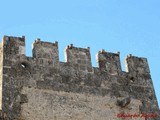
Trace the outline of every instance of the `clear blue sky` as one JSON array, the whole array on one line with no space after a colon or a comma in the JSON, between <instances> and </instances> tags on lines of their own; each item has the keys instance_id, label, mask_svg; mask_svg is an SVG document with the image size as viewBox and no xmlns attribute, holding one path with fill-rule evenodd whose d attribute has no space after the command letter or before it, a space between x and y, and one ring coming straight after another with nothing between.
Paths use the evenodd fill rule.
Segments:
<instances>
[{"instance_id":1,"label":"clear blue sky","mask_svg":"<svg viewBox=\"0 0 160 120\"><path fill-rule=\"evenodd\" d=\"M57 40L59 42L60 60L64 62L64 55L63 50L68 44L72 43L78 47L91 47L91 52L92 56L93 66L96 66L95 54L102 49L112 52L121 51L121 62L124 71L124 59L126 55L131 53L136 56L144 57L148 58L149 64L154 85L159 103L160 104L160 48L160 0L24 0L13 0L15 1L7 0L0 0L0 38L4 35L20 36L25 35L26 37L27 55L31 57L31 44L36 38L40 38L45 41L51 41L53 42Z\"/></svg>"}]
</instances>

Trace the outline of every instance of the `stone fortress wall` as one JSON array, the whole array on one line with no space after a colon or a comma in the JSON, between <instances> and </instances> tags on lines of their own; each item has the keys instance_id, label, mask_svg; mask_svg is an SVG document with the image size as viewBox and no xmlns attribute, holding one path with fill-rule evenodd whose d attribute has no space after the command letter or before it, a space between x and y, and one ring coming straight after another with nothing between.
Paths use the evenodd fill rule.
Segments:
<instances>
[{"instance_id":1,"label":"stone fortress wall","mask_svg":"<svg viewBox=\"0 0 160 120\"><path fill-rule=\"evenodd\" d=\"M66 62L60 62L59 57L58 42L52 43L48 42L44 42L39 39L34 41L32 51L33 57L27 57L25 54L25 36L20 37L4 36L0 45L0 80L0 95L1 119L8 120L119 120L118 114L146 114L144 115L152 114L156 114L156 117L146 118L149 120L160 120L158 104L153 86L147 59L130 55L127 56L125 60L126 64L126 72L122 71L120 63L120 54L107 52L104 50L99 51L97 55L97 60L99 67L92 67L90 52L90 48L79 48L69 44L65 50L65 56ZM147 120L144 117L136 117L135 120Z\"/></svg>"}]
</instances>

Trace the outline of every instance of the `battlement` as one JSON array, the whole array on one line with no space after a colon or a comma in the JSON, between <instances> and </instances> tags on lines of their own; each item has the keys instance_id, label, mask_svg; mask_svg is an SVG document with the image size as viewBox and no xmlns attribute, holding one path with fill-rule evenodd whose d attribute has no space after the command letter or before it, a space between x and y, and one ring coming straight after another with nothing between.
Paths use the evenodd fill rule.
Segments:
<instances>
[{"instance_id":1,"label":"battlement","mask_svg":"<svg viewBox=\"0 0 160 120\"><path fill-rule=\"evenodd\" d=\"M90 72L94 71L92 69L91 57L90 54L90 50L89 46L88 48L78 48L73 46L73 44L70 45L69 44L65 50L65 61L73 66L75 70L86 71L86 72Z\"/></svg>"},{"instance_id":2,"label":"battlement","mask_svg":"<svg viewBox=\"0 0 160 120\"><path fill-rule=\"evenodd\" d=\"M77 115L81 112L79 120L97 119L101 119L103 120L107 118L117 120L115 113L123 112L132 113L154 113L159 114L159 110L152 82L148 64L146 58L129 55L125 58L126 72L122 71L120 61L120 52L114 53L108 52L104 50L99 51L96 56L96 60L98 64L98 67L92 67L90 48L83 48L75 47L72 43L65 48L65 62L59 61L58 41L54 43L41 41L40 39L35 40L32 46L32 57L25 56L25 37L4 36L0 46L0 58L1 56L0 65L0 106L2 115L0 117L5 118L4 120L29 120L33 119L38 120L69 119L73 120L77 119ZM85 116L88 118L83 118Z\"/></svg>"},{"instance_id":3,"label":"battlement","mask_svg":"<svg viewBox=\"0 0 160 120\"><path fill-rule=\"evenodd\" d=\"M32 45L32 49L33 57L36 58L42 58L51 59L55 59L55 57L58 57L58 46L58 42L53 43L40 41L40 39L37 39L37 41L36 39ZM59 60L58 58L56 59Z\"/></svg>"},{"instance_id":4,"label":"battlement","mask_svg":"<svg viewBox=\"0 0 160 120\"><path fill-rule=\"evenodd\" d=\"M41 41L39 38L32 43L32 51L33 59L37 59L37 60L36 64L42 66L55 67L59 67L59 62L60 64L59 57L58 43L57 41L54 43ZM93 69L92 65L90 52L90 48L79 48L72 45L74 44L69 44L65 49L65 62L73 67L73 69L80 71L88 72L93 73ZM120 61L120 54L119 52L115 53L106 52L105 50L102 50L97 53L96 58L97 56L98 67L101 71L106 72L107 72L113 75L117 75L121 73L122 71ZM5 51L6 55L12 56L17 55L25 55L25 38L24 36L20 37L6 36L3 37L3 43L2 41ZM125 60L126 72L138 72L139 74L148 73L149 71L148 63L146 58L137 57L130 54Z\"/></svg>"},{"instance_id":5,"label":"battlement","mask_svg":"<svg viewBox=\"0 0 160 120\"><path fill-rule=\"evenodd\" d=\"M105 50L102 50L98 52L97 56L97 60L100 70L105 71L106 71L111 74L116 75L120 74L122 72L120 62L120 54L119 52L115 53L106 52Z\"/></svg>"},{"instance_id":6,"label":"battlement","mask_svg":"<svg viewBox=\"0 0 160 120\"><path fill-rule=\"evenodd\" d=\"M127 56L125 60L126 64L126 71L128 72L132 71L137 72L140 74L145 73L150 73L150 72L148 64L147 59L145 58L133 56L131 54Z\"/></svg>"}]
</instances>

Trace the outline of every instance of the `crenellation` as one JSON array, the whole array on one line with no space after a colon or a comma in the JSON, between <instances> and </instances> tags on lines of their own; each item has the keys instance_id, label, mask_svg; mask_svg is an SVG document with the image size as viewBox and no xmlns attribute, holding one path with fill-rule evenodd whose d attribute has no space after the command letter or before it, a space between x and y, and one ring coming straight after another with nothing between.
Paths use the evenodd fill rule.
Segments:
<instances>
[{"instance_id":1,"label":"crenellation","mask_svg":"<svg viewBox=\"0 0 160 120\"><path fill-rule=\"evenodd\" d=\"M118 120L117 114L125 112L129 114L142 113L146 114L151 113L159 114L159 110L156 97L153 86L151 76L149 70L148 63L146 58L137 57L130 54L125 60L127 68L126 72L122 71L120 61L120 52L115 53L107 52L103 49L97 53L97 57L98 67L92 67L90 48L82 48L76 47L72 44L68 45L65 51L66 62L59 61L58 41L54 43L41 41L39 38L34 41L32 51L33 57L27 57L25 54L25 37L15 37L5 36L0 47L1 58L0 63L0 86L0 98L2 98L0 104L2 108L2 112L6 114L8 118L4 120L44 120L44 118L48 120L58 119L75 120L79 114L79 120L96 119L102 120L107 119L111 119ZM152 120L159 120L159 116ZM69 114L70 117L66 116Z\"/></svg>"},{"instance_id":2,"label":"crenellation","mask_svg":"<svg viewBox=\"0 0 160 120\"><path fill-rule=\"evenodd\" d=\"M40 41L41 40L37 40L33 43L32 47L33 46L32 50L33 52L33 57L38 58L43 58L52 59L50 58L54 59L58 57L59 57L58 48L58 42L53 43Z\"/></svg>"},{"instance_id":3,"label":"crenellation","mask_svg":"<svg viewBox=\"0 0 160 120\"><path fill-rule=\"evenodd\" d=\"M73 46L73 44L69 45L65 50L65 55L66 61L67 63L72 65L75 70L77 70L87 72L92 72L92 66L90 53L90 49L89 47L87 48L78 48Z\"/></svg>"},{"instance_id":4,"label":"crenellation","mask_svg":"<svg viewBox=\"0 0 160 120\"><path fill-rule=\"evenodd\" d=\"M5 55L9 55L11 57L15 55L21 55L25 54L25 37L24 36L22 37L16 37L8 36L4 36L2 42L3 43L4 51L7 51L4 53L8 53L4 55L7 56Z\"/></svg>"},{"instance_id":5,"label":"crenellation","mask_svg":"<svg viewBox=\"0 0 160 120\"><path fill-rule=\"evenodd\" d=\"M39 65L45 67L53 67L53 66L58 68L59 66L59 55L58 46L58 42L52 43L48 42L44 42L39 39L37 39L33 44L32 55L33 53L33 58L36 58L36 62L38 66Z\"/></svg>"},{"instance_id":6,"label":"crenellation","mask_svg":"<svg viewBox=\"0 0 160 120\"><path fill-rule=\"evenodd\" d=\"M148 59L144 58L133 56L130 54L130 56L129 54L125 60L126 66L126 71L129 72L136 72L138 74L150 73L150 72L147 60Z\"/></svg>"},{"instance_id":7,"label":"crenellation","mask_svg":"<svg viewBox=\"0 0 160 120\"><path fill-rule=\"evenodd\" d=\"M122 72L121 68L120 59L119 53L113 53L107 52L104 50L100 50L102 51L99 51L97 55L97 59L98 65L101 71L105 71L113 75L117 75L121 73Z\"/></svg>"}]
</instances>

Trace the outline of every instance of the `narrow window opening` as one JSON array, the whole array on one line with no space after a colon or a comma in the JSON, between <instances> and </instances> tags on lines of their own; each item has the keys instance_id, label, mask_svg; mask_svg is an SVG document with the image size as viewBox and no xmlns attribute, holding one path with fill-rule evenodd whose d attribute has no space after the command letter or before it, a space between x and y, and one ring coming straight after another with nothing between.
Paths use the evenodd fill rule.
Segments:
<instances>
[{"instance_id":1,"label":"narrow window opening","mask_svg":"<svg viewBox=\"0 0 160 120\"><path fill-rule=\"evenodd\" d=\"M21 63L21 67L26 68L28 66L24 63Z\"/></svg>"},{"instance_id":2,"label":"narrow window opening","mask_svg":"<svg viewBox=\"0 0 160 120\"><path fill-rule=\"evenodd\" d=\"M130 80L132 84L135 80L134 77L131 77Z\"/></svg>"}]
</instances>

